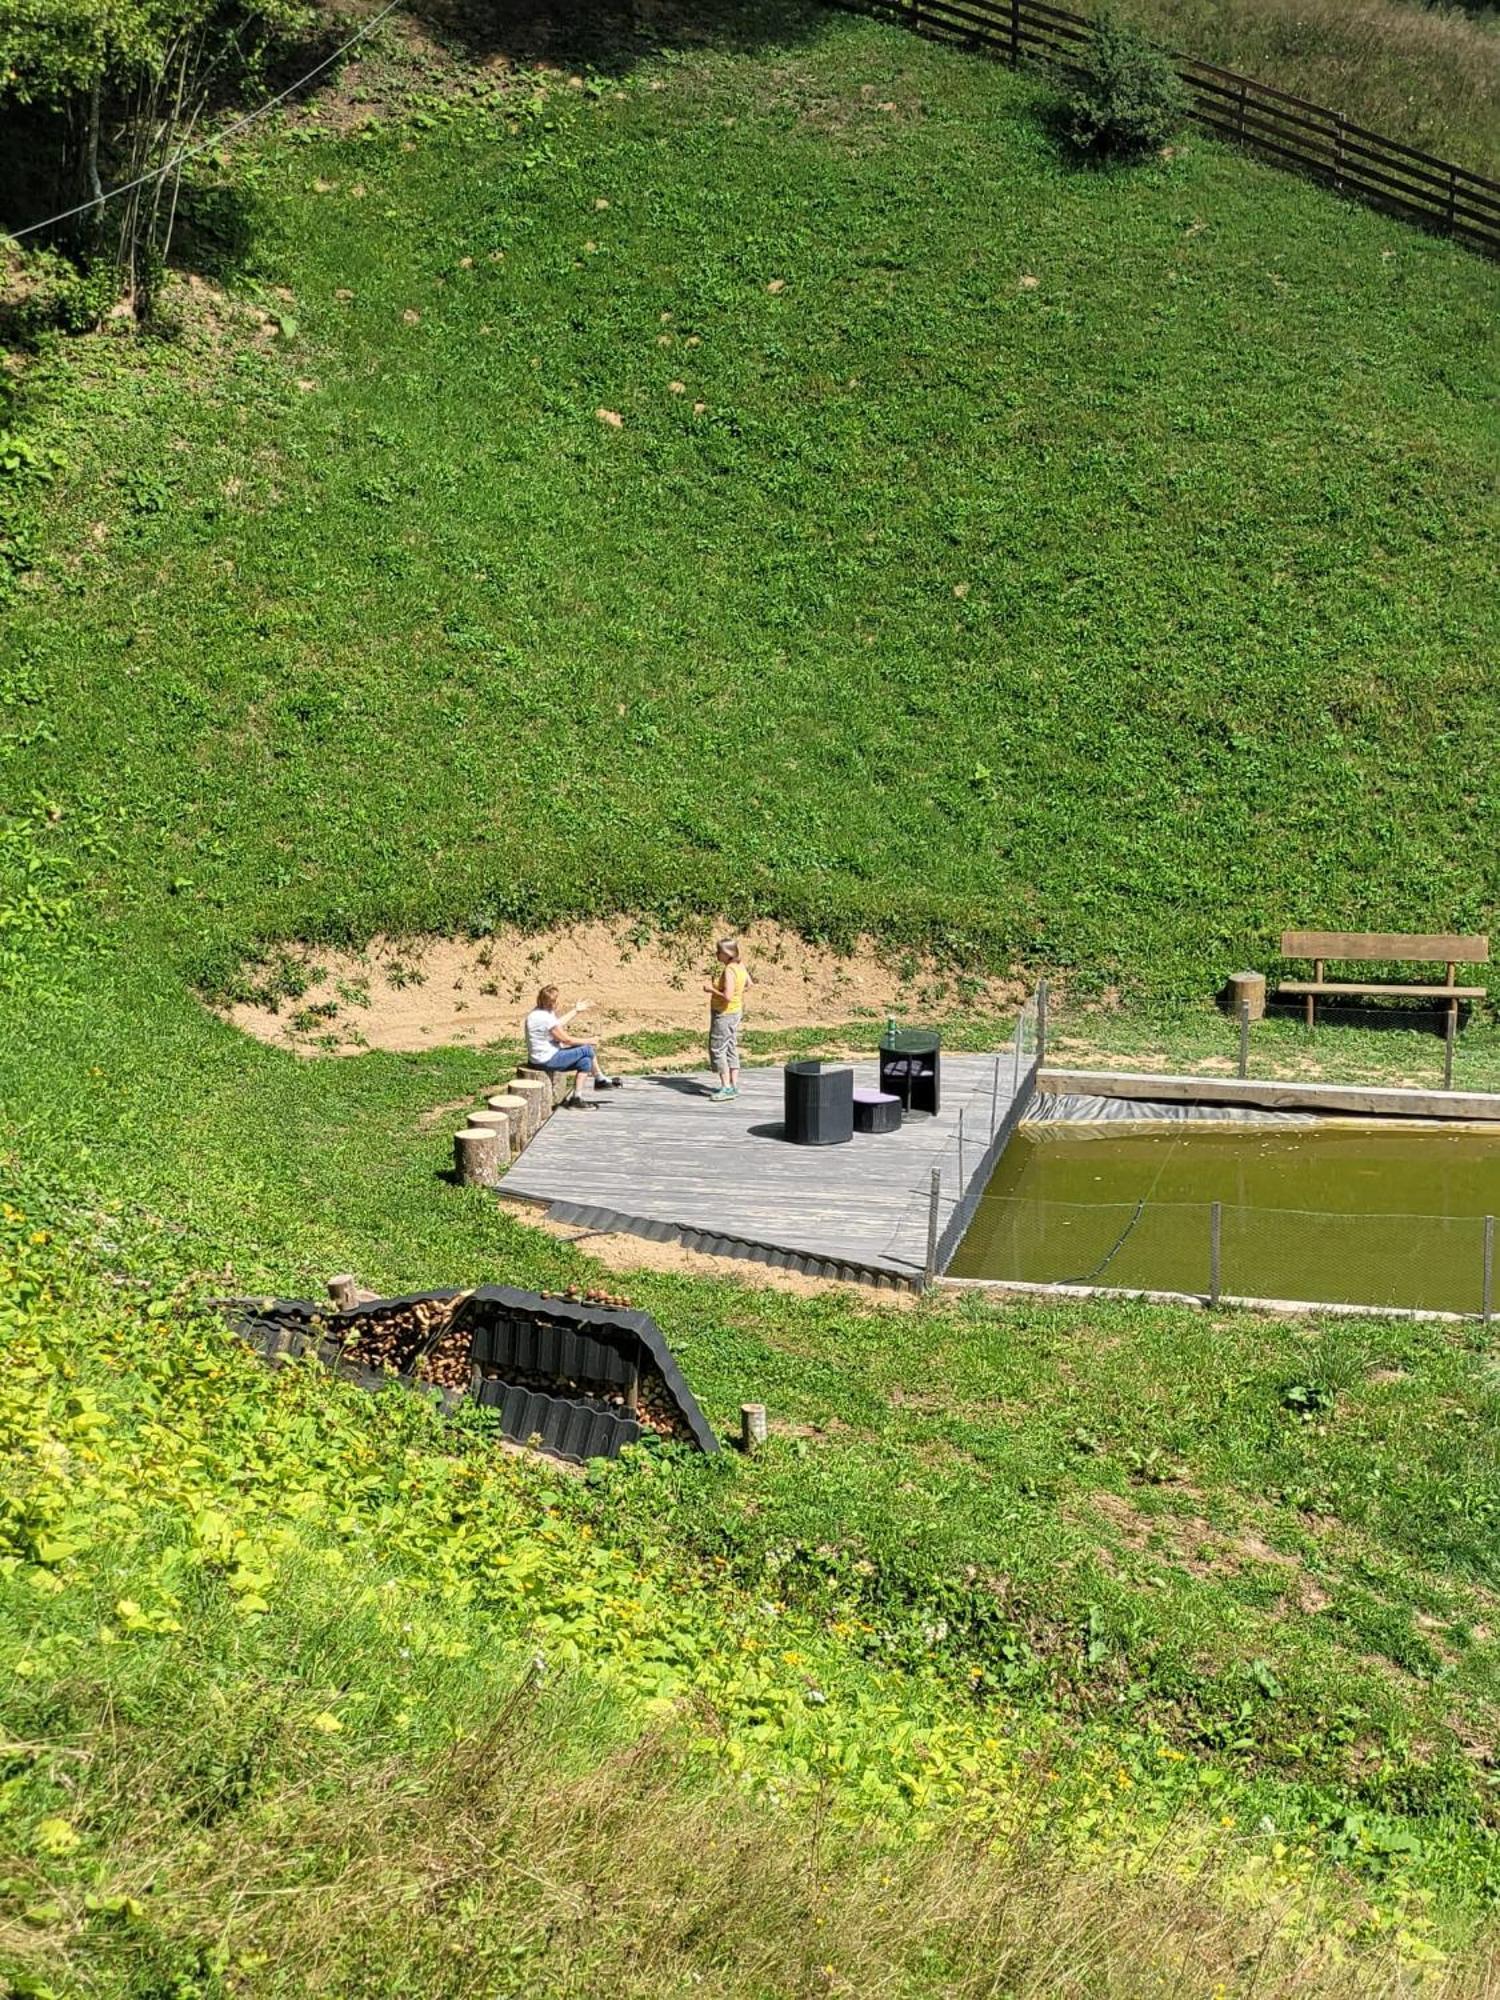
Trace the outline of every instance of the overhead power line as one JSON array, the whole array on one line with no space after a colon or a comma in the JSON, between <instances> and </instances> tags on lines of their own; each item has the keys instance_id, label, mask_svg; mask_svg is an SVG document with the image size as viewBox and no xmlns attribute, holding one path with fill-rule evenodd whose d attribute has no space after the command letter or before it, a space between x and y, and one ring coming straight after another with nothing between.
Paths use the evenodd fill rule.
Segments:
<instances>
[{"instance_id":1,"label":"overhead power line","mask_svg":"<svg viewBox=\"0 0 1500 2000\"><path fill-rule=\"evenodd\" d=\"M189 160L215 148L300 91L305 86L366 37L400 5L402 0L388 0L388 4L344 43L288 87L195 146L184 148L161 166L54 215L8 233L13 241L52 227L85 212L97 211L103 204L168 175Z\"/></svg>"}]
</instances>

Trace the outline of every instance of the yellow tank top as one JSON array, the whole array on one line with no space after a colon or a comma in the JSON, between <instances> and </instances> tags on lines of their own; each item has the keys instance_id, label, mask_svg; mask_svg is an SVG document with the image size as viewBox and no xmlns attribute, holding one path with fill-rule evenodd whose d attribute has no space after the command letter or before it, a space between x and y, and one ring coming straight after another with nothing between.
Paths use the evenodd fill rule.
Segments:
<instances>
[{"instance_id":1,"label":"yellow tank top","mask_svg":"<svg viewBox=\"0 0 1500 2000\"><path fill-rule=\"evenodd\" d=\"M722 979L722 990L715 990L711 996L711 1011L718 1013L742 1010L744 994L748 980L746 968L741 964L734 963L721 967Z\"/></svg>"}]
</instances>

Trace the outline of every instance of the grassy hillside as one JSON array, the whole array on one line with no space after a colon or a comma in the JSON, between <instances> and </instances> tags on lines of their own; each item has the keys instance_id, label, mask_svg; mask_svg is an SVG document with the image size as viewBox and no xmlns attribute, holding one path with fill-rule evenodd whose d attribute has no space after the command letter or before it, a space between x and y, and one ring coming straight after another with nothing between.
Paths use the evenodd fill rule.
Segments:
<instances>
[{"instance_id":1,"label":"grassy hillside","mask_svg":"<svg viewBox=\"0 0 1500 2000\"><path fill-rule=\"evenodd\" d=\"M1199 995L1289 921L1484 929L1494 909L1495 702L1493 272L1476 260L1208 147L1134 177L1076 174L1059 161L1021 80L887 31L812 15L746 55L686 54L590 92L552 83L444 125L269 147L239 164L261 302L291 330L236 352L211 319L188 349L99 359L103 379L59 411L43 360L22 386L75 461L6 620L20 727L7 768L15 795L94 799L117 821L109 894L184 970L226 973L245 942L602 909L763 908L833 932L864 924L1106 983ZM32 701L71 718L53 740L27 742Z\"/></svg>"},{"instance_id":2,"label":"grassy hillside","mask_svg":"<svg viewBox=\"0 0 1500 2000\"><path fill-rule=\"evenodd\" d=\"M1493 1393L1448 1338L1413 1328L1296 1328L1117 1309L906 1313L659 1278L642 1283L716 1415L752 1388L772 1400L779 1435L754 1466L657 1454L580 1480L496 1454L480 1422L448 1431L401 1391L374 1401L304 1366L272 1376L149 1268L115 1297L62 1272L56 1243L13 1207L3 1211L7 1370L0 1396L0 1658L5 1676L0 1805L0 1968L17 1995L586 1992L911 1993L1043 1995L1184 1992L1461 1993L1496 1877L1489 1748L1496 1718L1491 1562ZM507 1269L557 1276L577 1259L508 1229ZM1287 1371L1321 1390L1296 1403ZM495 1229L475 1198L469 1228Z\"/></svg>"},{"instance_id":3,"label":"grassy hillside","mask_svg":"<svg viewBox=\"0 0 1500 2000\"><path fill-rule=\"evenodd\" d=\"M1133 177L1075 176L1054 155L1028 83L864 24L796 14L611 75L528 78L463 111L411 104L405 123L271 136L218 169L218 254L251 228L224 290L185 289L175 341L47 344L6 375L11 430L0 692L0 1177L6 1183L0 1571L0 1972L30 1994L785 1992L990 1993L1001 1963L1017 1993L1341 1990L1314 1932L1356 1955L1351 1991L1400 1990L1427 1955L1474 1944L1496 1890L1493 1381L1462 1333L1102 1309L888 1312L657 1275L635 1280L718 1425L755 1394L780 1428L754 1465L646 1464L574 1482L300 1371L264 1375L194 1309L205 1291L315 1289L337 1267L384 1287L577 1275L583 1258L440 1181L456 1105L496 1079L506 1052L450 1050L311 1064L237 1036L195 997L263 944L607 911L768 910L826 936L861 929L1176 1004L1294 919L1482 927L1493 912L1492 273L1461 255L1203 146ZM614 1858L640 1846L684 1900L675 1916Z\"/></svg>"}]
</instances>

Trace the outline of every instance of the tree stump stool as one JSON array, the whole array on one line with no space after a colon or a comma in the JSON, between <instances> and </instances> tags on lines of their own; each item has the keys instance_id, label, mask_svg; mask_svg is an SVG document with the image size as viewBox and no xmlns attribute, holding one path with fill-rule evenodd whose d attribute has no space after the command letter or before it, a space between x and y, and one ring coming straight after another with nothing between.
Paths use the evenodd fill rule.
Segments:
<instances>
[{"instance_id":1,"label":"tree stump stool","mask_svg":"<svg viewBox=\"0 0 1500 2000\"><path fill-rule=\"evenodd\" d=\"M487 1109L469 1114L469 1130L491 1129L496 1135L498 1143L498 1156L500 1164L507 1165L513 1156L511 1116L505 1111Z\"/></svg>"},{"instance_id":2,"label":"tree stump stool","mask_svg":"<svg viewBox=\"0 0 1500 2000\"><path fill-rule=\"evenodd\" d=\"M528 1141L533 1137L552 1110L551 1083L535 1077L518 1077L510 1087L510 1093L522 1098L525 1108L525 1136Z\"/></svg>"},{"instance_id":3,"label":"tree stump stool","mask_svg":"<svg viewBox=\"0 0 1500 2000\"><path fill-rule=\"evenodd\" d=\"M550 1093L551 1104L554 1108L574 1093L579 1084L580 1072L557 1070L537 1065L520 1065L517 1072L518 1079L531 1079L543 1083Z\"/></svg>"},{"instance_id":4,"label":"tree stump stool","mask_svg":"<svg viewBox=\"0 0 1500 2000\"><path fill-rule=\"evenodd\" d=\"M460 1131L454 1137L454 1170L456 1180L462 1185L496 1187L499 1181L499 1141L497 1133L491 1128L476 1127Z\"/></svg>"}]
</instances>

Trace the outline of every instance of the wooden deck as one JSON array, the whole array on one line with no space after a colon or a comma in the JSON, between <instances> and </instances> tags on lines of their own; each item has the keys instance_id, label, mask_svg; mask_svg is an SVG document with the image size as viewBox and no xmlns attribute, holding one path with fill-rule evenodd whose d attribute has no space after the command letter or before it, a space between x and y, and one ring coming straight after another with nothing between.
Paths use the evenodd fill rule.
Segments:
<instances>
[{"instance_id":1,"label":"wooden deck","mask_svg":"<svg viewBox=\"0 0 1500 2000\"><path fill-rule=\"evenodd\" d=\"M831 1275L902 1285L921 1283L927 1252L931 1170L941 1171L940 1227L945 1261L1034 1085L1034 1070L1017 1073L1012 1049L997 1055L944 1055L941 1114L908 1120L896 1135L855 1137L851 1144L817 1149L790 1145L784 1139L782 1068L745 1069L736 1101L711 1103L709 1075L635 1076L619 1093L585 1097L598 1110L556 1113L502 1180L501 1198L544 1206L556 1220L684 1243L692 1248ZM856 1087L875 1087L876 1064L854 1063Z\"/></svg>"}]
</instances>

